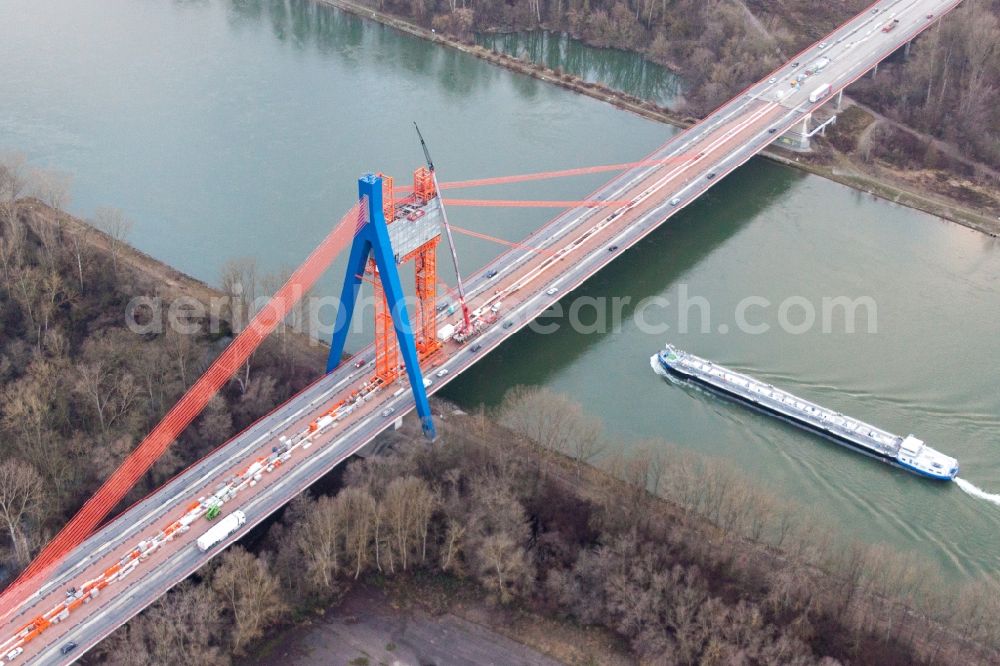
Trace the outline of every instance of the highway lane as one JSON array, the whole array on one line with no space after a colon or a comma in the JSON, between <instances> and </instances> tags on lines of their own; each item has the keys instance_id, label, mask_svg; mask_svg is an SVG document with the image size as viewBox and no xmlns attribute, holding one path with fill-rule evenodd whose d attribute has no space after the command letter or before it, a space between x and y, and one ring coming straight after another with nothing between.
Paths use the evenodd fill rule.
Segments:
<instances>
[{"instance_id":1,"label":"highway lane","mask_svg":"<svg viewBox=\"0 0 1000 666\"><path fill-rule=\"evenodd\" d=\"M808 93L823 83L845 86L932 22L925 14L941 15L958 2L902 0L878 3L879 14L865 12L824 39L827 48L812 47L797 56L798 69L786 65L650 155L649 160L673 158L669 163L630 170L599 189L591 198L631 201L619 210L578 208L565 212L524 240L522 245L547 250L543 254L520 248L508 251L470 279L470 305L475 308L503 301L502 320L466 346L449 343L428 371L432 393L546 309L552 303L616 257L795 124L816 105L808 103ZM269 449L279 434L296 433L365 378L370 368L355 369L350 361L316 383L115 520L70 555L39 594L0 628L0 639L58 601L68 587L93 577L128 552L140 540L172 521L191 500L211 493L220 482ZM27 645L21 659L53 664L77 658L100 639L220 551L220 547L202 555L192 543L208 526L201 520L191 530L160 549L127 578ZM227 542L234 540L414 407L409 391L395 397L385 389L315 445L227 504L226 510L242 508L249 523ZM821 55L831 57L831 64L794 91L787 82ZM894 14L901 22L891 33L881 33L881 26ZM70 639L80 646L64 658L58 649ZM500 272L493 280L484 277L489 269ZM394 410L388 419L379 414L388 407ZM449 372L442 378L433 374L445 369ZM370 349L361 355L370 360Z\"/></svg>"}]
</instances>

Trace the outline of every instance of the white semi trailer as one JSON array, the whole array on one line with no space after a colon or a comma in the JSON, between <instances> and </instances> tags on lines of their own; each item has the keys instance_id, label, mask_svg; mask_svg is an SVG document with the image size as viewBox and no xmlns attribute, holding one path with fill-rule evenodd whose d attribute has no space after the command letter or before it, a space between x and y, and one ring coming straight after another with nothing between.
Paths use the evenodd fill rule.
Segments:
<instances>
[{"instance_id":1,"label":"white semi trailer","mask_svg":"<svg viewBox=\"0 0 1000 666\"><path fill-rule=\"evenodd\" d=\"M207 551L231 535L246 522L246 515L240 510L235 510L217 523L197 539L197 546L203 552Z\"/></svg>"},{"instance_id":2,"label":"white semi trailer","mask_svg":"<svg viewBox=\"0 0 1000 666\"><path fill-rule=\"evenodd\" d=\"M823 84L814 90L809 96L809 102L814 103L830 94L832 88L830 84Z\"/></svg>"},{"instance_id":3,"label":"white semi trailer","mask_svg":"<svg viewBox=\"0 0 1000 666\"><path fill-rule=\"evenodd\" d=\"M454 334L457 328L452 324L446 324L438 329L437 334L437 339L442 342L447 342Z\"/></svg>"}]
</instances>

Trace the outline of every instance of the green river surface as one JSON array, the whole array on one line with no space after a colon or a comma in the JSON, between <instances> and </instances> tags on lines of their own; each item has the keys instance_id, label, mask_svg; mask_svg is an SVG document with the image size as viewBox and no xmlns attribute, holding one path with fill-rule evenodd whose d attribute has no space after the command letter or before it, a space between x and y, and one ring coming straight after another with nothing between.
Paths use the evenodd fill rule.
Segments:
<instances>
[{"instance_id":1,"label":"green river surface","mask_svg":"<svg viewBox=\"0 0 1000 666\"><path fill-rule=\"evenodd\" d=\"M669 70L644 58L641 54L608 48L594 48L574 39L565 33L541 30L504 33L477 34L476 41L479 45L579 77L588 82L600 82L615 90L622 91L669 107L682 98L683 87L680 79Z\"/></svg>"},{"instance_id":2,"label":"green river surface","mask_svg":"<svg viewBox=\"0 0 1000 666\"><path fill-rule=\"evenodd\" d=\"M521 332L448 387L445 395L465 405L496 404L514 384L542 384L570 395L604 420L608 432L625 449L653 436L733 462L762 484L818 512L849 535L919 553L938 562L953 579L996 579L1000 555L1000 507L951 485L930 482L875 462L764 416L654 376L647 359L667 341L899 434L914 433L962 462L962 477L987 491L1000 492L1000 399L997 352L1000 335L1000 240L758 158L747 164L575 292L574 296L630 298L618 332ZM156 258L214 284L226 260L252 255L268 270L297 265L354 200L358 174L379 169L405 181L422 158L410 121L421 122L443 181L639 160L666 140L674 130L456 52L309 2L194 0L7 0L0 5L0 150L24 152L34 164L73 175L71 211L88 217L101 204L122 208L136 223L129 240ZM780 330L779 302L805 298L819 314L823 297L871 298L876 306L875 332L846 333L843 318L799 334ZM552 210L452 208L453 224L504 238L517 240L552 216ZM462 192L462 197L582 199L605 175ZM679 331L682 316L676 306L645 310L646 322L670 324L669 331L640 330L633 307L645 297L665 297L675 304L684 294L710 303L709 330ZM461 235L456 241L465 271L477 268L505 248ZM750 309L747 319L772 326L768 334L737 333L736 305L748 297L767 298L773 306ZM338 263L320 286L320 294L338 291L343 269ZM804 313L800 299L787 318L797 324Z\"/></svg>"}]
</instances>

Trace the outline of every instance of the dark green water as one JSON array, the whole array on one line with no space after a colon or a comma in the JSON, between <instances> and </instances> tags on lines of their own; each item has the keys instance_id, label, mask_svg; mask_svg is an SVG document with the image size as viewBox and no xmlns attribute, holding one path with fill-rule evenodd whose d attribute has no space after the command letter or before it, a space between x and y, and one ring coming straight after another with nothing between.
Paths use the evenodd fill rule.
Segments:
<instances>
[{"instance_id":1,"label":"dark green water","mask_svg":"<svg viewBox=\"0 0 1000 666\"><path fill-rule=\"evenodd\" d=\"M495 403L513 384L539 383L567 392L605 420L609 433L625 441L654 436L731 460L768 486L821 513L851 534L925 554L957 578L998 578L1000 507L963 493L955 484L936 485L883 466L723 401L666 383L652 374L647 360L668 338L683 348L765 378L778 386L903 434L912 432L962 461L963 477L988 491L1000 491L1000 400L997 353L1000 336L1000 246L992 238L759 159L745 166L572 295L629 298L620 331L601 334L519 334L446 391L464 404ZM265 269L296 265L352 203L358 173L378 169L404 178L422 160L409 123L417 119L429 138L443 181L638 160L669 137L672 131L597 102L307 2L123 0L7 0L0 13L0 150L20 150L36 164L74 175L72 211L89 216L98 205L120 206L136 221L132 242L155 257L213 283L226 259L254 255ZM793 297L814 304L838 296L871 298L877 307L876 332L843 333L843 324L798 334L780 331L776 305ZM518 240L551 216L550 210L453 209L454 224ZM635 304L647 296L679 301L683 291L710 303L710 329L680 334L675 307L646 312L648 323L670 323L670 330L645 333L633 318ZM476 191L464 196L570 199L583 197L602 181L597 177ZM733 312L748 297L767 298L775 307L754 310L750 320L772 324L768 334L738 333ZM464 267L477 267L504 248L462 236L457 240ZM319 289L328 294L339 288L339 264Z\"/></svg>"},{"instance_id":2,"label":"dark green water","mask_svg":"<svg viewBox=\"0 0 1000 666\"><path fill-rule=\"evenodd\" d=\"M577 76L589 82L600 82L615 90L628 93L670 108L682 98L682 82L677 76L667 69L636 54L616 49L595 48L573 39L567 34L540 30L509 33L481 34L476 36L477 43L485 47Z\"/></svg>"}]
</instances>

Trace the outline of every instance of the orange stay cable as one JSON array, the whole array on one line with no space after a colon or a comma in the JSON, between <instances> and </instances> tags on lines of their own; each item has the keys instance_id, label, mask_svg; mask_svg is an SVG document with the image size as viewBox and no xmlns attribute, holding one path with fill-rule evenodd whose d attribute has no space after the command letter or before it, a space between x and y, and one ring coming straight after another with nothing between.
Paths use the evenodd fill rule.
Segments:
<instances>
[{"instance_id":1,"label":"orange stay cable","mask_svg":"<svg viewBox=\"0 0 1000 666\"><path fill-rule=\"evenodd\" d=\"M528 181L585 175L613 171L623 171L627 169L648 166L654 166L691 159L696 156L692 154L683 154L674 157L615 164L594 166L533 173L440 183L441 190L470 187L514 183ZM393 189L397 192L409 192L413 189L410 184Z\"/></svg>"},{"instance_id":2,"label":"orange stay cable","mask_svg":"<svg viewBox=\"0 0 1000 666\"><path fill-rule=\"evenodd\" d=\"M588 207L596 208L601 207L618 207L626 205L631 202L627 200L582 200L578 201L542 200L504 200L482 199L454 199L448 198L443 201L448 206L487 207L544 207L565 208Z\"/></svg>"},{"instance_id":3,"label":"orange stay cable","mask_svg":"<svg viewBox=\"0 0 1000 666\"><path fill-rule=\"evenodd\" d=\"M509 241L452 225L452 230L468 236L494 242L514 248L528 250L540 254L552 255L555 252L548 250L531 246L521 243Z\"/></svg>"}]
</instances>

